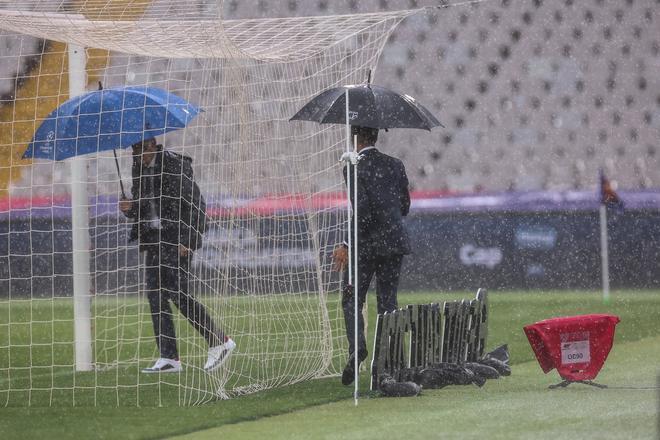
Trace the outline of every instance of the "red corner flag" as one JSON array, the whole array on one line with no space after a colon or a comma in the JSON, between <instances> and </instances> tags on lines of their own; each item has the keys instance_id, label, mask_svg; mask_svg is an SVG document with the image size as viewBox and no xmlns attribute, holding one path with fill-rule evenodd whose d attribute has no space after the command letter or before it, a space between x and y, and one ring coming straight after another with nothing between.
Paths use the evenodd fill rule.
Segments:
<instances>
[{"instance_id":1,"label":"red corner flag","mask_svg":"<svg viewBox=\"0 0 660 440\"><path fill-rule=\"evenodd\" d=\"M612 187L611 183L604 173L602 169L599 171L600 177L600 203L609 209L614 209L618 212L623 211L624 205L618 195Z\"/></svg>"}]
</instances>

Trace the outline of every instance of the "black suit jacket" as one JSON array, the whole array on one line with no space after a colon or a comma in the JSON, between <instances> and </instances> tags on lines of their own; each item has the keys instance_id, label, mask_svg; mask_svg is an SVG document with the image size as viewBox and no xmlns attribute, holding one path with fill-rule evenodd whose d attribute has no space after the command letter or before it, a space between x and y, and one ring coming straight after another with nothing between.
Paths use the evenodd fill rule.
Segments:
<instances>
[{"instance_id":1,"label":"black suit jacket","mask_svg":"<svg viewBox=\"0 0 660 440\"><path fill-rule=\"evenodd\" d=\"M196 245L197 235L191 226L192 214L193 179L192 158L161 149L160 145L156 158L153 174L149 172L143 164L140 157L134 158L132 170L133 185L131 190L133 202L131 208L125 215L134 220L130 234L130 241L139 239L140 245L163 242L175 245L182 244L188 248L195 249ZM151 212L150 201L147 197L149 185L148 179L152 179L155 210L160 220L160 237L157 231L152 228L149 221Z\"/></svg>"},{"instance_id":2,"label":"black suit jacket","mask_svg":"<svg viewBox=\"0 0 660 440\"><path fill-rule=\"evenodd\" d=\"M398 159L387 155L374 148L365 151L359 155L358 168L358 240L360 256L381 256L402 255L410 253L410 244L408 235L403 224L403 217L408 214L410 206L409 184L403 163ZM347 168L351 173L351 188L350 193L351 203L354 207L353 174L352 167L344 168L343 173L346 182Z\"/></svg>"}]
</instances>

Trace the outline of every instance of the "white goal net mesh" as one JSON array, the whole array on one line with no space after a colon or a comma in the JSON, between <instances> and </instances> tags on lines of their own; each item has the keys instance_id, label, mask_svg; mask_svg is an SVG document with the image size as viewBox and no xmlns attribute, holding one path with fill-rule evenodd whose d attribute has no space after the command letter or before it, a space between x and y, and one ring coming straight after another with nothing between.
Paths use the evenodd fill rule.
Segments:
<instances>
[{"instance_id":1,"label":"white goal net mesh","mask_svg":"<svg viewBox=\"0 0 660 440\"><path fill-rule=\"evenodd\" d=\"M0 405L191 404L272 388L338 372L347 357L337 274L331 270L330 253L340 238L345 209L339 160L344 144L344 128L289 121L290 117L315 95L328 87L366 82L392 29L412 11L340 16L222 21L222 1L128 0L19 0L0 2L0 173L0 395ZM120 184L112 151L85 155L87 181L71 181L70 161L22 160L22 156L36 129L49 113L69 98L67 43L86 47L88 90L134 85L164 88L204 110L185 128L157 138L165 148L191 157L196 180L207 203L207 226L202 245L190 264L190 293L205 305L218 327L238 343L224 367L209 374L203 370L209 346L197 331L174 309L182 373L147 375L139 372L159 357L146 298L142 256L128 237L131 221L119 212ZM72 233L70 192L73 184L88 188L90 255L93 371L76 372L72 288ZM132 184L130 151L118 149L119 165L128 195Z\"/></svg>"}]
</instances>

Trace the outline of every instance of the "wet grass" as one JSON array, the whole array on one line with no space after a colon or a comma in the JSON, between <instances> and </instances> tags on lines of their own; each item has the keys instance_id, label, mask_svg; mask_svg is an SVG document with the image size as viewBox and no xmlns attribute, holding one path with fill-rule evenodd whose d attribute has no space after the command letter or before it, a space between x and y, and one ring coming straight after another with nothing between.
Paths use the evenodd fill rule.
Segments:
<instances>
[{"instance_id":1,"label":"wet grass","mask_svg":"<svg viewBox=\"0 0 660 440\"><path fill-rule=\"evenodd\" d=\"M609 434L599 438L617 438L609 433L631 432L637 434L618 438L644 438L654 425L655 391L605 391L577 388L549 392L545 386L559 380L555 373L544 376L533 360L533 354L522 332L524 325L546 318L587 313L612 313L622 317L615 336L615 347L599 379L610 385L655 384L657 354L660 350L660 292L644 291L616 291L609 304L603 304L598 292L490 292L489 348L508 342L514 367L514 376L487 384L485 388L458 387L426 392L418 399L365 399L356 410L352 402L352 388L342 387L337 378L316 380L196 407L167 406L160 408L116 407L116 400L110 399L95 407L60 406L0 409L3 439L24 438L160 438L221 427L214 435L226 438L262 438L265 432L273 438L372 438L388 430L397 437L424 438L468 438L491 432L490 438L540 438L544 437L567 438L573 428L576 438L591 438L590 432ZM474 297L474 293L453 293L409 293L400 295L400 305ZM367 390L368 378L363 374L360 389ZM374 318L375 304L371 303L369 317ZM0 403L6 402L0 386ZM30 399L27 391L22 398Z\"/></svg>"},{"instance_id":2,"label":"wet grass","mask_svg":"<svg viewBox=\"0 0 660 440\"><path fill-rule=\"evenodd\" d=\"M201 440L223 438L285 440L308 439L361 439L404 438L408 440L423 439L500 439L504 440L529 439L656 439L658 434L657 408L658 390L649 388L657 385L658 361L649 357L650 353L660 353L660 336L616 344L597 381L612 388L602 390L577 383L564 389L548 390L548 385L560 382L556 371L544 376L536 362L525 362L514 366L512 376L490 381L482 388L471 386L455 386L437 390L426 390L416 398L363 398L357 407L349 400L320 405L278 416L243 422L177 437L181 440Z\"/></svg>"},{"instance_id":3,"label":"wet grass","mask_svg":"<svg viewBox=\"0 0 660 440\"><path fill-rule=\"evenodd\" d=\"M208 349L205 342L180 314L176 314L179 353L184 367L184 373L172 375L140 375L140 369L150 365L157 356L148 305L134 296L123 298L119 301L101 297L93 300L94 356L98 368L90 372L74 372L73 304L70 298L0 301L0 406L188 406L218 400L217 390L238 395L244 387L275 388L322 371L327 357L323 343L327 343L320 315L321 303L317 295L298 295L291 297L228 298L213 308L224 313L221 326L237 341L238 347L226 367L210 375L202 370ZM339 310L338 295L331 295L326 304L333 323L338 322ZM339 371L341 361L338 355L333 358L335 365L329 371ZM339 330L335 327L334 338L339 339Z\"/></svg>"}]
</instances>

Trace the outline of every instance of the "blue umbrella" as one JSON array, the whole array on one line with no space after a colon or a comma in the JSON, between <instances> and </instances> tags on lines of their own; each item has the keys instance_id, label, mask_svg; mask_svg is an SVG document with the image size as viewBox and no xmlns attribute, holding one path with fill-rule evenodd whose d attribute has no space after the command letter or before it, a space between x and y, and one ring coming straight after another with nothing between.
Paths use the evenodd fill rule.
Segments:
<instances>
[{"instance_id":1,"label":"blue umbrella","mask_svg":"<svg viewBox=\"0 0 660 440\"><path fill-rule=\"evenodd\" d=\"M136 143L186 126L201 110L187 101L162 89L144 86L133 86L97 90L72 98L57 108L41 123L23 156L24 159L37 159L63 160L74 156L129 147Z\"/></svg>"},{"instance_id":2,"label":"blue umbrella","mask_svg":"<svg viewBox=\"0 0 660 440\"><path fill-rule=\"evenodd\" d=\"M183 99L160 88L144 86L137 86L103 89L99 83L99 89L70 99L49 114L39 127L23 156L26 159L41 158L59 161L75 156L129 147L137 142L183 128L200 112L199 108Z\"/></svg>"}]
</instances>

